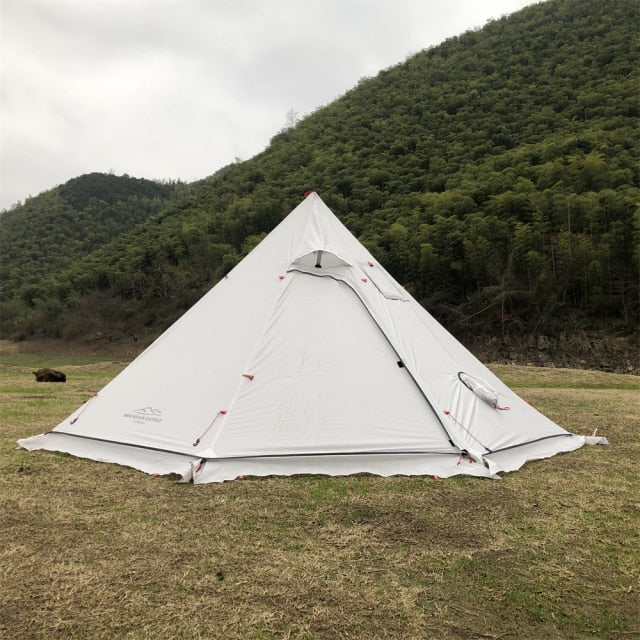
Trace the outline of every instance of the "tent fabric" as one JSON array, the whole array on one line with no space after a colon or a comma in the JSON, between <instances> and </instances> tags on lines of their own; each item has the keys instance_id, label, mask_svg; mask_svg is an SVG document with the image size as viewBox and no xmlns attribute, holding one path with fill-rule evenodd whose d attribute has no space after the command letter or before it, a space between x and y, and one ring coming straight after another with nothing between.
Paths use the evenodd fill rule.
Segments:
<instances>
[{"instance_id":1,"label":"tent fabric","mask_svg":"<svg viewBox=\"0 0 640 640\"><path fill-rule=\"evenodd\" d=\"M23 448L61 451L95 460L123 464L151 474L179 474L183 481L218 482L244 475L343 474L361 473L451 476L461 474L489 477L517 469L527 461L577 449L588 440L569 433L525 403L456 340L404 290L312 191L252 252L102 390L50 432L18 441Z\"/></svg>"}]
</instances>

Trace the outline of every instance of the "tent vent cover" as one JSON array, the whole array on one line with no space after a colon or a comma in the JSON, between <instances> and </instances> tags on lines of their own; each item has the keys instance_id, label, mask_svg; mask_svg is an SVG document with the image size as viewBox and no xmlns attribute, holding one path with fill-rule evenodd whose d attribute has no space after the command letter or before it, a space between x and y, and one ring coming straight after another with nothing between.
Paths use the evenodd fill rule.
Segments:
<instances>
[{"instance_id":1,"label":"tent vent cover","mask_svg":"<svg viewBox=\"0 0 640 640\"><path fill-rule=\"evenodd\" d=\"M409 299L407 294L386 272L382 267L370 262L360 263L360 265L370 280L385 298L392 300L406 301Z\"/></svg>"}]
</instances>

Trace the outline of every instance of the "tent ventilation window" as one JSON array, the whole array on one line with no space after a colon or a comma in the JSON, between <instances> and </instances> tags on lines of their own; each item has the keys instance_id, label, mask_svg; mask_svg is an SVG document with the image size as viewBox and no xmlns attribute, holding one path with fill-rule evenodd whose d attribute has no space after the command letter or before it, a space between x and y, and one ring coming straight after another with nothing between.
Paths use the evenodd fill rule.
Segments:
<instances>
[{"instance_id":1,"label":"tent ventilation window","mask_svg":"<svg viewBox=\"0 0 640 640\"><path fill-rule=\"evenodd\" d=\"M300 267L305 267L311 269L328 269L338 267L351 266L348 262L330 251L322 249L316 249L296 258L291 264Z\"/></svg>"},{"instance_id":2,"label":"tent ventilation window","mask_svg":"<svg viewBox=\"0 0 640 640\"><path fill-rule=\"evenodd\" d=\"M509 409L509 407L503 407L499 405L498 392L489 385L486 381L461 371L458 373L458 377L461 383L481 399L488 404L494 409L504 411Z\"/></svg>"}]
</instances>

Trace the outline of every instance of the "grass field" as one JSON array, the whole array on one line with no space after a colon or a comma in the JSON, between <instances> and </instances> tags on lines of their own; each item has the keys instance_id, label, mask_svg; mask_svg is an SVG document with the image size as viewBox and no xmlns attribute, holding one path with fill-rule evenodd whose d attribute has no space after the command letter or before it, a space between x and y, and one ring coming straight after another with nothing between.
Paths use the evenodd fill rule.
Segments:
<instances>
[{"instance_id":1,"label":"grass field","mask_svg":"<svg viewBox=\"0 0 640 640\"><path fill-rule=\"evenodd\" d=\"M590 447L530 464L498 481L464 478L438 480L428 477L305 477L246 479L221 484L181 485L129 469L46 452L29 453L16 448L15 439L49 430L108 381L127 363L61 355L45 359L35 354L4 353L0 358L0 638L150 638L459 639L640 638L640 386L638 377L584 371L498 366L492 368L522 396L571 432L606 435L611 446ZM66 384L37 384L30 371L41 366L59 367L69 376Z\"/></svg>"}]
</instances>

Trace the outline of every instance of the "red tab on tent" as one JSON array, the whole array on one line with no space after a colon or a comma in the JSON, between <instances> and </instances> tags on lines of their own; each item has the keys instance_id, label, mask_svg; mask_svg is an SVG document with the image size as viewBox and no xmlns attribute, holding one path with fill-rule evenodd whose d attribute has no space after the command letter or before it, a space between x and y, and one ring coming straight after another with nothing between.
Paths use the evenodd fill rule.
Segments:
<instances>
[{"instance_id":1,"label":"red tab on tent","mask_svg":"<svg viewBox=\"0 0 640 640\"><path fill-rule=\"evenodd\" d=\"M471 456L466 455L462 452L461 451L457 464L458 467L460 465L463 459L466 460L470 463L474 463L473 457L472 459Z\"/></svg>"},{"instance_id":2,"label":"red tab on tent","mask_svg":"<svg viewBox=\"0 0 640 640\"><path fill-rule=\"evenodd\" d=\"M443 410L443 413L448 416L460 427L474 440L479 444L487 451L491 451L491 449L485 445L477 438L456 418L453 416L449 410Z\"/></svg>"},{"instance_id":3,"label":"red tab on tent","mask_svg":"<svg viewBox=\"0 0 640 640\"><path fill-rule=\"evenodd\" d=\"M241 375L249 380L253 380L254 379L254 375L246 373L245 373Z\"/></svg>"},{"instance_id":4,"label":"red tab on tent","mask_svg":"<svg viewBox=\"0 0 640 640\"><path fill-rule=\"evenodd\" d=\"M280 275L279 278L280 280L284 280L285 276L284 275Z\"/></svg>"},{"instance_id":5,"label":"red tab on tent","mask_svg":"<svg viewBox=\"0 0 640 640\"><path fill-rule=\"evenodd\" d=\"M304 192L304 197L306 197L315 192L314 190L308 190Z\"/></svg>"},{"instance_id":6,"label":"red tab on tent","mask_svg":"<svg viewBox=\"0 0 640 640\"><path fill-rule=\"evenodd\" d=\"M227 414L227 410L220 410L215 416L208 426L204 431L193 443L193 447L199 446L200 442L212 427L215 422L219 416Z\"/></svg>"}]
</instances>

